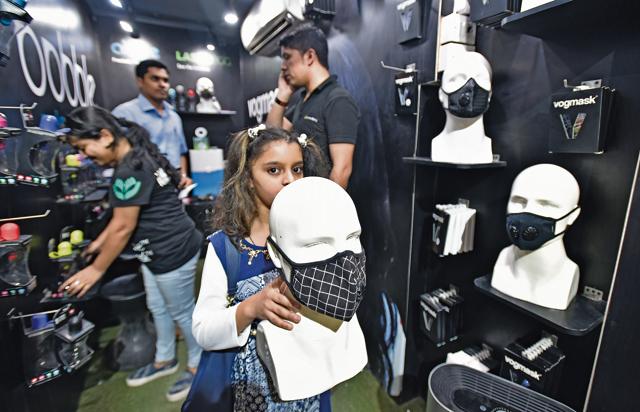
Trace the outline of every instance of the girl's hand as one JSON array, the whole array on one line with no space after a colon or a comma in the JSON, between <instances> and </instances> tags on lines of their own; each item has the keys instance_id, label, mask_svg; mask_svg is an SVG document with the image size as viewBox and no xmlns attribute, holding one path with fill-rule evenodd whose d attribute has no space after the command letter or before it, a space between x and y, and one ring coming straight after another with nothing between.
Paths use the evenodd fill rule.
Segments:
<instances>
[{"instance_id":1,"label":"girl's hand","mask_svg":"<svg viewBox=\"0 0 640 412\"><path fill-rule=\"evenodd\" d=\"M282 278L278 278L266 286L258 293L248 299L251 310L251 317L259 319L268 320L274 325L287 330L293 329L292 323L299 323L301 318L296 312L299 307L298 303L287 298L282 292L283 288L283 284L286 286Z\"/></svg>"},{"instance_id":2,"label":"girl's hand","mask_svg":"<svg viewBox=\"0 0 640 412\"><path fill-rule=\"evenodd\" d=\"M103 273L90 265L84 269L78 272L66 280L58 289L59 292L65 292L70 295L77 295L79 298L85 295L90 288L102 277Z\"/></svg>"}]
</instances>

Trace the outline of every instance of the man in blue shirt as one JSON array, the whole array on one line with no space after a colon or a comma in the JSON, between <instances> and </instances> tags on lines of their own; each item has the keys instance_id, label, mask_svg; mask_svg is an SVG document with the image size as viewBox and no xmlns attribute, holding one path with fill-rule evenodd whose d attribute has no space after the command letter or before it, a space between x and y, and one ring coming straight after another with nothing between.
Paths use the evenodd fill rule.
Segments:
<instances>
[{"instance_id":1,"label":"man in blue shirt","mask_svg":"<svg viewBox=\"0 0 640 412\"><path fill-rule=\"evenodd\" d=\"M112 112L114 116L121 117L139 124L149 132L152 142L158 146L161 152L175 168L180 169L182 176L180 187L184 187L192 183L191 179L187 176L187 161L186 154L188 150L185 138L181 119L171 106L164 100L168 97L169 81L169 73L167 67L161 62L154 60L143 60L135 67L136 80L140 93L137 97L116 107Z\"/></svg>"}]
</instances>

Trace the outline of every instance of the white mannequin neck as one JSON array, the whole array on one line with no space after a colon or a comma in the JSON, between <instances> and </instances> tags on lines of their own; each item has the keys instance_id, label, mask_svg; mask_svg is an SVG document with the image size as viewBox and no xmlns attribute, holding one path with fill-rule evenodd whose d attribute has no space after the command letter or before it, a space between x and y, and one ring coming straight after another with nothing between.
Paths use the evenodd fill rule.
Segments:
<instances>
[{"instance_id":1,"label":"white mannequin neck","mask_svg":"<svg viewBox=\"0 0 640 412\"><path fill-rule=\"evenodd\" d=\"M433 161L465 164L492 163L493 157L491 145L491 139L485 135L484 123L482 115L474 118L462 118L452 115L449 111L445 111L446 117L446 121L444 130L432 140L432 148L431 155Z\"/></svg>"},{"instance_id":2,"label":"white mannequin neck","mask_svg":"<svg viewBox=\"0 0 640 412\"><path fill-rule=\"evenodd\" d=\"M565 310L569 305L577 293L579 274L579 268L566 254L561 235L548 245L534 251L523 251L512 245L507 247L502 250L495 265L491 283L492 287L510 296L541 306L554 309Z\"/></svg>"}]
</instances>

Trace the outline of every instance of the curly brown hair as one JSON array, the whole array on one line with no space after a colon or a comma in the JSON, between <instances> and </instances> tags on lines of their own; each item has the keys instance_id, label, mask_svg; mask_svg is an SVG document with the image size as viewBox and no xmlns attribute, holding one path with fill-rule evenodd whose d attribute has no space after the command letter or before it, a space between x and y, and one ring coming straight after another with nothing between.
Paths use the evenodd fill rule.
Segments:
<instances>
[{"instance_id":1,"label":"curly brown hair","mask_svg":"<svg viewBox=\"0 0 640 412\"><path fill-rule=\"evenodd\" d=\"M213 230L223 230L235 243L250 234L251 224L258 214L254 194L250 186L251 178L251 167L253 163L266 149L268 144L278 141L300 145L303 156L303 176L312 176L329 177L329 166L324 154L318 145L314 143L312 139L308 139L305 145L301 144L297 133L278 128L265 128L258 131L254 138L250 138L249 129L242 130L233 135L227 149L227 157L222 188L216 199L212 222Z\"/></svg>"}]
</instances>

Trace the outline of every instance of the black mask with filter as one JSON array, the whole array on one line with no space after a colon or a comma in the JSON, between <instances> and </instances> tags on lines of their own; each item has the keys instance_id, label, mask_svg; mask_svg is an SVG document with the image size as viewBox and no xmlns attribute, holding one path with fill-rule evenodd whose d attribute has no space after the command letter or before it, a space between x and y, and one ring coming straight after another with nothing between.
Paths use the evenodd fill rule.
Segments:
<instances>
[{"instance_id":1,"label":"black mask with filter","mask_svg":"<svg viewBox=\"0 0 640 412\"><path fill-rule=\"evenodd\" d=\"M471 118L479 116L488 111L491 93L487 90L478 85L474 78L470 78L467 82L458 89L450 93L443 92L448 96L447 107L444 107L453 115L462 118Z\"/></svg>"}]
</instances>

